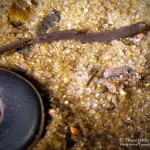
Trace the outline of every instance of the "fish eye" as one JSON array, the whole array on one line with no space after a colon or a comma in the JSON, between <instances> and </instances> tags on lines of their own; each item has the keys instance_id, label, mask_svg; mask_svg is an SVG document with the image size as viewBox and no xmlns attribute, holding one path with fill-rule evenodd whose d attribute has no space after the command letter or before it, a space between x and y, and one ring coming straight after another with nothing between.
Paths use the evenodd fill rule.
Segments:
<instances>
[{"instance_id":1,"label":"fish eye","mask_svg":"<svg viewBox=\"0 0 150 150\"><path fill-rule=\"evenodd\" d=\"M133 70L134 69L130 68L128 69L127 70L128 74L129 73L133 72Z\"/></svg>"}]
</instances>

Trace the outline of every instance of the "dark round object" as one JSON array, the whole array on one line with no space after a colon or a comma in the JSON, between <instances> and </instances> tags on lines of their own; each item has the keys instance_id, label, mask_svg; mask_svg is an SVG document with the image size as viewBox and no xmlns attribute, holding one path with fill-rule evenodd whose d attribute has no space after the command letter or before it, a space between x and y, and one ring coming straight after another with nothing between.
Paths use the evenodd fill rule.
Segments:
<instances>
[{"instance_id":1,"label":"dark round object","mask_svg":"<svg viewBox=\"0 0 150 150\"><path fill-rule=\"evenodd\" d=\"M21 150L30 149L38 140L41 135L43 129L44 119L44 111L43 106L40 95L39 95L37 91L33 86L33 85L26 80L20 76L16 74L6 70L0 69L0 108L1 113L0 116L1 120L0 127L0 150Z\"/></svg>"}]
</instances>

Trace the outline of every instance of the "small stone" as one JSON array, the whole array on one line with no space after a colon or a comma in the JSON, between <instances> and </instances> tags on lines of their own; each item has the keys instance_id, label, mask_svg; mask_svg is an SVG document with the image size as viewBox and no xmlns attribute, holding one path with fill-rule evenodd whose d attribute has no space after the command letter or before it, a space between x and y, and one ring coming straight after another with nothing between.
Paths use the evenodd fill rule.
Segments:
<instances>
[{"instance_id":1,"label":"small stone","mask_svg":"<svg viewBox=\"0 0 150 150\"><path fill-rule=\"evenodd\" d=\"M68 101L64 101L64 103L66 106L69 102Z\"/></svg>"},{"instance_id":2,"label":"small stone","mask_svg":"<svg viewBox=\"0 0 150 150\"><path fill-rule=\"evenodd\" d=\"M143 39L145 37L144 33L141 33L137 35L138 40L139 39Z\"/></svg>"},{"instance_id":3,"label":"small stone","mask_svg":"<svg viewBox=\"0 0 150 150\"><path fill-rule=\"evenodd\" d=\"M78 129L74 126L70 126L70 130L72 134L78 136L80 133Z\"/></svg>"},{"instance_id":4,"label":"small stone","mask_svg":"<svg viewBox=\"0 0 150 150\"><path fill-rule=\"evenodd\" d=\"M107 150L117 150L118 149L114 144L110 144L107 146Z\"/></svg>"},{"instance_id":5,"label":"small stone","mask_svg":"<svg viewBox=\"0 0 150 150\"><path fill-rule=\"evenodd\" d=\"M101 86L97 86L96 91L98 93L103 93L107 91L107 90L106 86L102 85Z\"/></svg>"},{"instance_id":6,"label":"small stone","mask_svg":"<svg viewBox=\"0 0 150 150\"><path fill-rule=\"evenodd\" d=\"M37 29L37 34L39 34L46 33L48 30L56 25L56 23L60 21L60 12L56 10L54 10L45 15L42 21L38 24Z\"/></svg>"},{"instance_id":7,"label":"small stone","mask_svg":"<svg viewBox=\"0 0 150 150\"><path fill-rule=\"evenodd\" d=\"M138 74L144 74L146 72L145 68L140 68L138 72L140 73Z\"/></svg>"},{"instance_id":8,"label":"small stone","mask_svg":"<svg viewBox=\"0 0 150 150\"><path fill-rule=\"evenodd\" d=\"M105 82L105 85L111 93L116 93L117 91L117 85L113 82Z\"/></svg>"},{"instance_id":9,"label":"small stone","mask_svg":"<svg viewBox=\"0 0 150 150\"><path fill-rule=\"evenodd\" d=\"M87 108L91 107L90 106L90 102L87 102L83 105Z\"/></svg>"},{"instance_id":10,"label":"small stone","mask_svg":"<svg viewBox=\"0 0 150 150\"><path fill-rule=\"evenodd\" d=\"M95 110L89 110L89 114L94 115L95 114Z\"/></svg>"},{"instance_id":11,"label":"small stone","mask_svg":"<svg viewBox=\"0 0 150 150\"><path fill-rule=\"evenodd\" d=\"M30 0L29 1L23 0L13 0L10 8L8 14L9 21L11 24L12 25L15 27L21 26L22 24L28 20L29 20L29 19L33 14L35 10L35 4L37 4L33 2L33 0L32 1Z\"/></svg>"},{"instance_id":12,"label":"small stone","mask_svg":"<svg viewBox=\"0 0 150 150\"><path fill-rule=\"evenodd\" d=\"M122 89L121 88L119 92L121 94L119 95L123 95L121 96L128 94Z\"/></svg>"}]
</instances>

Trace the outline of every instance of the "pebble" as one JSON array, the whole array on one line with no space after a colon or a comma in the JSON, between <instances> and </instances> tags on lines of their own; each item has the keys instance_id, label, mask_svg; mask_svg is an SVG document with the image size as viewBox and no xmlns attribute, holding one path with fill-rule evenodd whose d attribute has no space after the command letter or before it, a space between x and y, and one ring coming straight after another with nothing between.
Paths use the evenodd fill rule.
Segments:
<instances>
[{"instance_id":1,"label":"pebble","mask_svg":"<svg viewBox=\"0 0 150 150\"><path fill-rule=\"evenodd\" d=\"M120 150L117 148L117 146L115 146L114 144L110 144L107 146L107 150ZM121 149L120 149L121 150Z\"/></svg>"},{"instance_id":2,"label":"pebble","mask_svg":"<svg viewBox=\"0 0 150 150\"><path fill-rule=\"evenodd\" d=\"M116 93L117 91L117 86L118 88L117 84L111 81L106 80L108 79L102 78L101 77L100 81L103 85L107 87L108 90L112 93Z\"/></svg>"},{"instance_id":3,"label":"pebble","mask_svg":"<svg viewBox=\"0 0 150 150\"><path fill-rule=\"evenodd\" d=\"M105 82L105 85L111 93L116 93L117 91L117 85L113 82Z\"/></svg>"},{"instance_id":4,"label":"pebble","mask_svg":"<svg viewBox=\"0 0 150 150\"><path fill-rule=\"evenodd\" d=\"M72 134L78 136L80 134L79 130L75 127L74 126L70 126L70 130Z\"/></svg>"},{"instance_id":5,"label":"pebble","mask_svg":"<svg viewBox=\"0 0 150 150\"><path fill-rule=\"evenodd\" d=\"M143 39L145 37L144 33L141 33L136 36L138 39Z\"/></svg>"},{"instance_id":6,"label":"pebble","mask_svg":"<svg viewBox=\"0 0 150 150\"><path fill-rule=\"evenodd\" d=\"M94 109L90 109L92 110L89 110L89 114L92 115L94 115L96 113Z\"/></svg>"},{"instance_id":7,"label":"pebble","mask_svg":"<svg viewBox=\"0 0 150 150\"><path fill-rule=\"evenodd\" d=\"M39 34L46 33L50 28L54 27L57 23L58 22L60 21L60 12L56 10L54 10L45 15L42 21L38 24L37 29L37 34Z\"/></svg>"},{"instance_id":8,"label":"pebble","mask_svg":"<svg viewBox=\"0 0 150 150\"><path fill-rule=\"evenodd\" d=\"M19 1L17 0L13 0L11 4L11 6L8 12L8 18L10 19L8 19L11 25L15 26L13 27L18 27L22 25L24 23L29 20L35 11L35 6L37 5L34 1L34 0L27 1L23 0Z\"/></svg>"},{"instance_id":9,"label":"pebble","mask_svg":"<svg viewBox=\"0 0 150 150\"><path fill-rule=\"evenodd\" d=\"M146 72L145 68L140 68L138 72L140 73L138 74L144 74Z\"/></svg>"}]
</instances>

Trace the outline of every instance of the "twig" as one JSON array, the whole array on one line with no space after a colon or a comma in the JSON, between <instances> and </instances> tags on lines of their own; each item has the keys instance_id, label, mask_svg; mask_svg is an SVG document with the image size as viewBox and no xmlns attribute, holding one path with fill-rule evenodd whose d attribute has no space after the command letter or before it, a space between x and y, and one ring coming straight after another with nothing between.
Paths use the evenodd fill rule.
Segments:
<instances>
[{"instance_id":1,"label":"twig","mask_svg":"<svg viewBox=\"0 0 150 150\"><path fill-rule=\"evenodd\" d=\"M130 37L139 33L149 30L149 28L145 22L139 22L134 24L120 28L115 30L102 32L98 33L82 33L78 32L75 30L71 30L57 31L55 32L42 34L37 36L37 37L30 39L25 38L23 39L18 40L14 42L0 47L0 54L1 54L10 50L18 48L22 46L33 45L33 44L42 43L50 43L54 41L63 40L76 40L81 42L82 43L102 42L109 42L115 39Z\"/></svg>"},{"instance_id":2,"label":"twig","mask_svg":"<svg viewBox=\"0 0 150 150\"><path fill-rule=\"evenodd\" d=\"M69 40L76 39L74 38L78 35L77 34L76 30L66 30L62 31L54 31L56 32L42 34L36 37L35 37L31 43L31 44L40 43L50 43L54 41L65 40Z\"/></svg>"},{"instance_id":3,"label":"twig","mask_svg":"<svg viewBox=\"0 0 150 150\"><path fill-rule=\"evenodd\" d=\"M115 39L119 39L123 38L130 37L137 34L142 32L146 30L147 28L147 24L143 22L139 22L139 23L134 24L119 28L120 29L111 30L113 31L108 31L97 33L90 33L78 35L76 38L76 40L78 40L83 43L100 42L109 42Z\"/></svg>"},{"instance_id":4,"label":"twig","mask_svg":"<svg viewBox=\"0 0 150 150\"><path fill-rule=\"evenodd\" d=\"M97 69L92 75L89 79L86 85L87 86L89 86L91 82L96 75L99 71L99 69Z\"/></svg>"},{"instance_id":5,"label":"twig","mask_svg":"<svg viewBox=\"0 0 150 150\"><path fill-rule=\"evenodd\" d=\"M33 41L35 41L35 43L50 43L54 41L63 40L76 40L81 42L82 43L102 42L109 42L115 39L126 38L126 37L130 37L137 34L142 32L146 30L147 28L147 24L143 22L139 22L139 23L134 24L120 28L115 30L102 32L98 33L79 33L75 30L68 30L52 32L52 33L43 34L35 38Z\"/></svg>"},{"instance_id":6,"label":"twig","mask_svg":"<svg viewBox=\"0 0 150 150\"><path fill-rule=\"evenodd\" d=\"M10 50L11 50L21 47L25 45L27 45L30 40L27 38L22 38L24 39L20 39L9 44L4 45L0 47L0 54L2 54Z\"/></svg>"}]
</instances>

